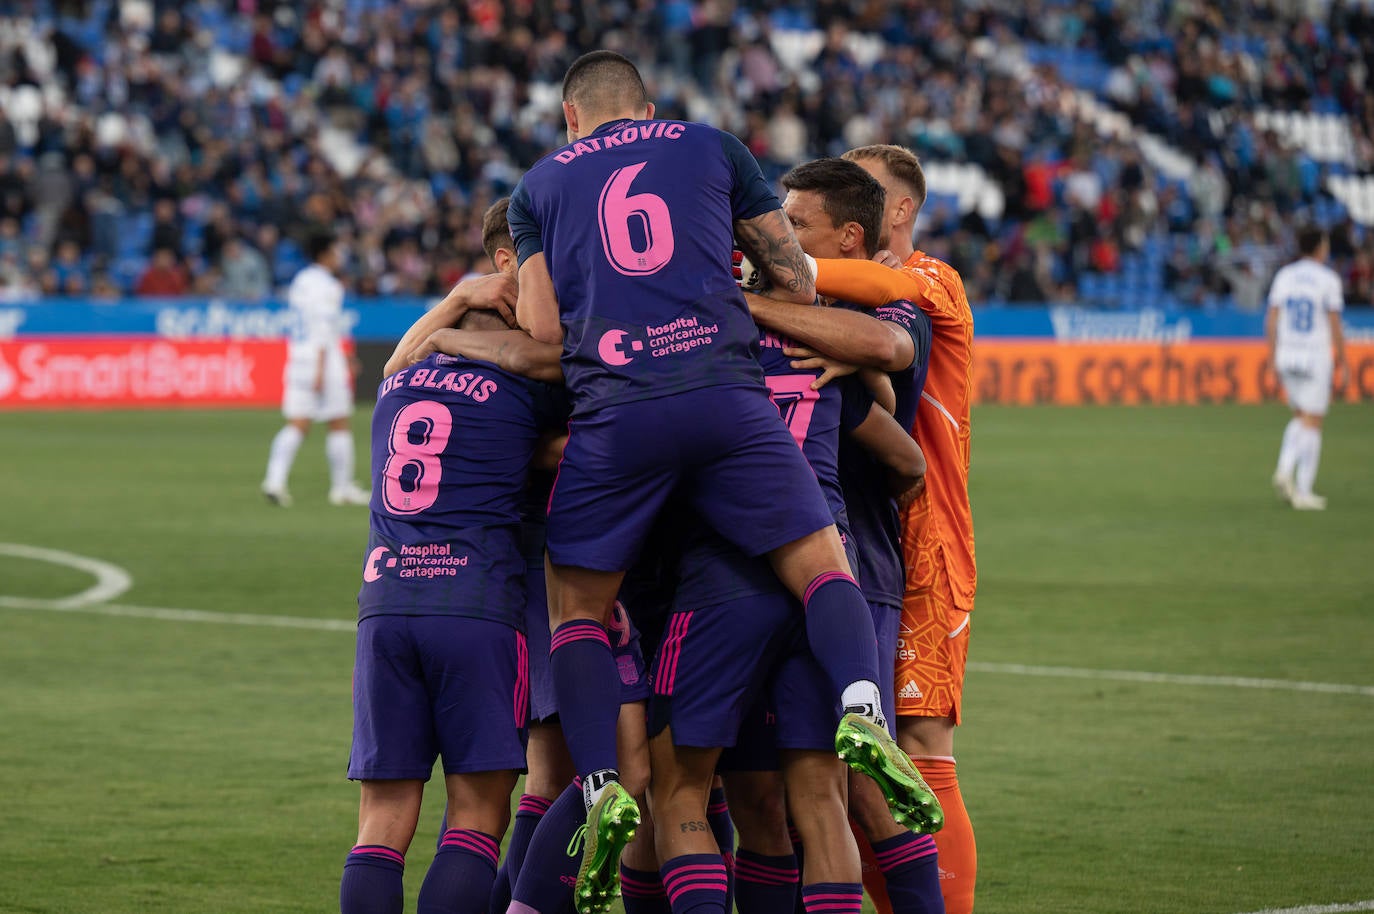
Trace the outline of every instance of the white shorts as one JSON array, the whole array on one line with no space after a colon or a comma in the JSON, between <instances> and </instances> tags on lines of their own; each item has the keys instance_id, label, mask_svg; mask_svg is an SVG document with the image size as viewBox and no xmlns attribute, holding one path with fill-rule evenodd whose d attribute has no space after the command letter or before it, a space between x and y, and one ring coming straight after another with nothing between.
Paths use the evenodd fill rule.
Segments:
<instances>
[{"instance_id":1,"label":"white shorts","mask_svg":"<svg viewBox=\"0 0 1374 914\"><path fill-rule=\"evenodd\" d=\"M284 388L282 410L284 417L289 420L304 419L321 422L350 416L353 411L353 387L346 363L340 358L326 360L322 389L317 391L314 384L317 363L309 360L290 360L284 373Z\"/></svg>"},{"instance_id":2,"label":"white shorts","mask_svg":"<svg viewBox=\"0 0 1374 914\"><path fill-rule=\"evenodd\" d=\"M1280 360L1278 373L1290 407L1305 414L1323 416L1328 412L1332 392L1332 367L1329 363L1312 365L1292 364L1286 365Z\"/></svg>"}]
</instances>

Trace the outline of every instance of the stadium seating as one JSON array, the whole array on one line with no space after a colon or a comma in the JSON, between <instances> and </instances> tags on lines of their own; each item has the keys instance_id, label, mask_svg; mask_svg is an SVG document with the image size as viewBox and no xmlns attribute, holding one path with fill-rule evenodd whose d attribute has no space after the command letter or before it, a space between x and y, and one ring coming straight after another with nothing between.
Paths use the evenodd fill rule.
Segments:
<instances>
[{"instance_id":1,"label":"stadium seating","mask_svg":"<svg viewBox=\"0 0 1374 914\"><path fill-rule=\"evenodd\" d=\"M978 264L1012 262L1028 246L1049 260L1047 296L1111 306L1227 304L1233 290L1227 272L1240 257L1266 273L1288 254L1295 225L1312 219L1337 231L1336 267L1346 271L1374 242L1374 114L1356 74L1374 70L1374 9L1340 4L1316 17L1238 3L1225 20L1205 7L1160 21L1148 3L1046 1L1037 16L961 4L741 3L728 21L675 19L652 5L620 24L583 5L521 21L513 8L358 0L344 2L83 2L21 4L27 18L0 19L0 189L25 185L36 170L40 192L8 192L0 218L16 219L23 248L0 264L0 295L55 294L58 277L48 266L60 240L74 237L85 247L86 285L99 273L129 292L153 251L152 201L176 198L182 255L199 291L212 294L218 284L217 253L225 230L261 248L279 279L297 259L302 233L323 222L341 231L352 252L350 284L363 293L436 294L465 269L481 267L480 210L561 137L557 79L576 53L604 44L634 50L665 116L709 118L743 137L773 176L806 157L840 152L855 142L897 142L913 147L926 163L931 198L920 227L922 246L960 267L975 301L997 300L1007 293L1007 277ZM420 273L400 266L413 242L427 263ZM227 224L207 225L217 203L230 208ZM79 157L93 161L95 173L72 177Z\"/></svg>"}]
</instances>

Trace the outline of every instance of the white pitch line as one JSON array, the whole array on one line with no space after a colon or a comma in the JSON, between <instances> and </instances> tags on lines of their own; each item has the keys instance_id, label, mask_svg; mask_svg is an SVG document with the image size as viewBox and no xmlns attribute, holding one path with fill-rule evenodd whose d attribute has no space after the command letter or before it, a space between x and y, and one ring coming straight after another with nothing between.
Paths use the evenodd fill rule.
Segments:
<instances>
[{"instance_id":1,"label":"white pitch line","mask_svg":"<svg viewBox=\"0 0 1374 914\"><path fill-rule=\"evenodd\" d=\"M1374 911L1374 899L1370 900L1339 904L1319 905L1309 905L1278 909L1265 909L1261 911L1247 912L1247 914L1348 914L1348 912L1361 912Z\"/></svg>"},{"instance_id":2,"label":"white pitch line","mask_svg":"<svg viewBox=\"0 0 1374 914\"><path fill-rule=\"evenodd\" d=\"M13 543L0 543L0 554L36 560L80 569L97 578L93 586L72 596L52 600L0 595L0 608L85 613L111 617L142 618L182 622L340 632L356 631L356 620L223 612L113 604L105 602L127 591L132 584L131 576L116 565L67 552ZM1179 674L982 662L968 662L968 670L983 673L1081 679L1344 694L1374 697L1374 686L1225 676Z\"/></svg>"},{"instance_id":3,"label":"white pitch line","mask_svg":"<svg viewBox=\"0 0 1374 914\"><path fill-rule=\"evenodd\" d=\"M23 609L72 609L113 599L128 590L132 584L132 577L121 568L109 563L63 551L13 543L0 543L0 555L6 555L70 567L86 572L96 578L96 584L72 596L55 599L38 599L0 595L0 607Z\"/></svg>"},{"instance_id":4,"label":"white pitch line","mask_svg":"<svg viewBox=\"0 0 1374 914\"><path fill-rule=\"evenodd\" d=\"M997 674L1168 684L1346 694L1374 697L1374 686L1229 676L1177 674L1122 670L1095 669L970 661L966 666L970 671Z\"/></svg>"},{"instance_id":5,"label":"white pitch line","mask_svg":"<svg viewBox=\"0 0 1374 914\"><path fill-rule=\"evenodd\" d=\"M110 616L156 619L170 621L325 631L354 632L358 629L356 619L340 619L285 616L245 613L226 613L211 611L105 604L80 607L70 611L84 612Z\"/></svg>"}]
</instances>

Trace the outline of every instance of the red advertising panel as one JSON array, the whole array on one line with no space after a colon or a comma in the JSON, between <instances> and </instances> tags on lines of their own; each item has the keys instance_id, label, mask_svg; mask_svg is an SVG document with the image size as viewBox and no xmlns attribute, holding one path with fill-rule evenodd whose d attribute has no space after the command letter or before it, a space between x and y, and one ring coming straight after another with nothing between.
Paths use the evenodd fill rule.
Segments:
<instances>
[{"instance_id":1,"label":"red advertising panel","mask_svg":"<svg viewBox=\"0 0 1374 914\"><path fill-rule=\"evenodd\" d=\"M145 337L65 338L61 337L34 338L0 341L0 410L24 408L195 407L254 407L279 405L281 401L287 344L281 340L167 340Z\"/></svg>"},{"instance_id":2,"label":"red advertising panel","mask_svg":"<svg viewBox=\"0 0 1374 914\"><path fill-rule=\"evenodd\" d=\"M1226 402L1256 403L1279 398L1278 380L1265 368L1266 346L1262 340L1199 340L1179 343L1109 342L1098 343L986 338L974 341L974 374L975 402L1007 404L1186 404ZM1374 399L1374 343L1361 341L1347 344L1347 357L1350 364L1350 383L1335 398L1354 402Z\"/></svg>"}]
</instances>

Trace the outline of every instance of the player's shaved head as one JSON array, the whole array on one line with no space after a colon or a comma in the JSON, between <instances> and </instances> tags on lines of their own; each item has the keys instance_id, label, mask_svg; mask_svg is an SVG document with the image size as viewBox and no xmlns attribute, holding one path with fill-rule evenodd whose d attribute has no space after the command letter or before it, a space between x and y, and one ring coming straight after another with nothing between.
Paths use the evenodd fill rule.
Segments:
<instances>
[{"instance_id":1,"label":"player's shaved head","mask_svg":"<svg viewBox=\"0 0 1374 914\"><path fill-rule=\"evenodd\" d=\"M509 197L502 197L493 203L484 213L482 223L482 242L484 250L490 259L495 263L497 250L502 249L514 250L514 243L508 221Z\"/></svg>"},{"instance_id":2,"label":"player's shaved head","mask_svg":"<svg viewBox=\"0 0 1374 914\"><path fill-rule=\"evenodd\" d=\"M621 54L606 49L583 54L568 69L563 84L563 101L574 105L589 115L618 113L622 111L638 111L648 106L647 94L641 74L632 62Z\"/></svg>"},{"instance_id":3,"label":"player's shaved head","mask_svg":"<svg viewBox=\"0 0 1374 914\"><path fill-rule=\"evenodd\" d=\"M836 229L850 222L856 223L863 230L865 251L871 257L878 249L884 212L885 194L883 186L862 168L852 162L840 158L826 157L797 166L783 176L781 183L789 191L812 191L821 197L824 211Z\"/></svg>"},{"instance_id":4,"label":"player's shaved head","mask_svg":"<svg viewBox=\"0 0 1374 914\"><path fill-rule=\"evenodd\" d=\"M471 309L466 311L456 324L457 329L486 331L511 329L510 327L497 311L488 309Z\"/></svg>"},{"instance_id":5,"label":"player's shaved head","mask_svg":"<svg viewBox=\"0 0 1374 914\"><path fill-rule=\"evenodd\" d=\"M918 158L911 150L901 146L889 144L876 144L854 148L843 154L843 159L853 162L880 162L886 169L888 174L903 186L915 202L915 212L919 212L925 201L927 194L926 180Z\"/></svg>"}]
</instances>

